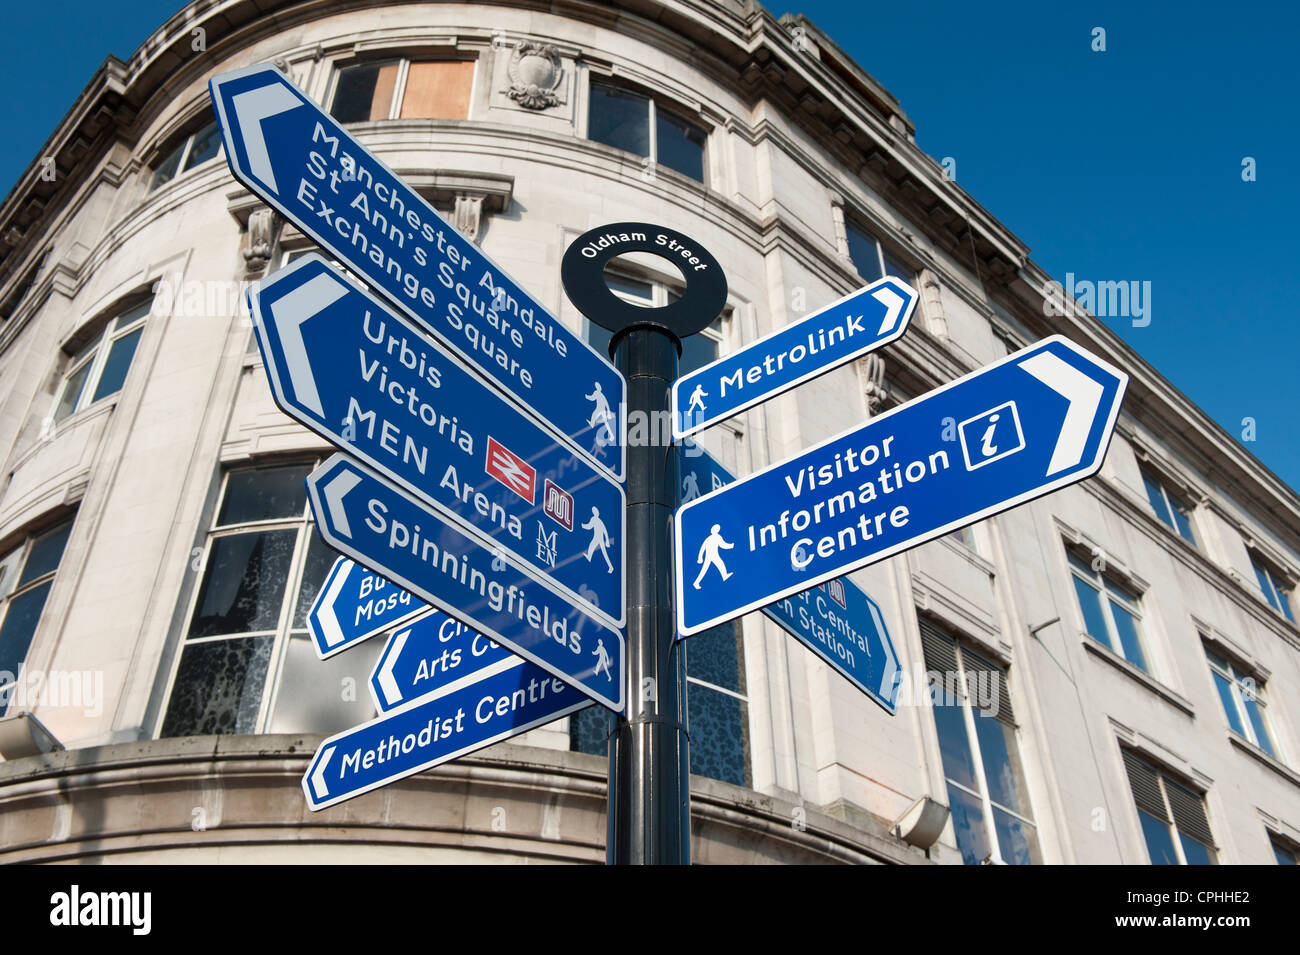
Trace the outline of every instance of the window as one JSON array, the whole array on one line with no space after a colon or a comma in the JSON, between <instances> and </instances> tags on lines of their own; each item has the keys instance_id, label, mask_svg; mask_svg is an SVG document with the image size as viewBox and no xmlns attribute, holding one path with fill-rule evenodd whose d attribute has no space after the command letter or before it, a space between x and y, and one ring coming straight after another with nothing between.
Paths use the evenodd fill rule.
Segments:
<instances>
[{"instance_id":1,"label":"window","mask_svg":"<svg viewBox=\"0 0 1300 955\"><path fill-rule=\"evenodd\" d=\"M220 155L222 148L222 141L219 128L215 119L194 133L187 136L156 166L150 189L156 189L203 163Z\"/></svg>"},{"instance_id":2,"label":"window","mask_svg":"<svg viewBox=\"0 0 1300 955\"><path fill-rule=\"evenodd\" d=\"M152 308L152 299L121 312L73 356L66 373L54 409L53 420L57 423L73 413L121 390L141 337L145 320Z\"/></svg>"},{"instance_id":3,"label":"window","mask_svg":"<svg viewBox=\"0 0 1300 955\"><path fill-rule=\"evenodd\" d=\"M42 533L29 538L0 556L0 713L9 704L9 688L14 685L25 661L74 522L68 519Z\"/></svg>"},{"instance_id":4,"label":"window","mask_svg":"<svg viewBox=\"0 0 1300 955\"><path fill-rule=\"evenodd\" d=\"M588 122L588 138L634 154L674 170L699 182L704 183L704 150L707 134L705 130L663 108L650 96L600 82L593 82L590 87Z\"/></svg>"},{"instance_id":5,"label":"window","mask_svg":"<svg viewBox=\"0 0 1300 955\"><path fill-rule=\"evenodd\" d=\"M661 307L675 301L680 297L676 291L665 285L607 270L604 275L607 285L616 296L630 303L646 307ZM724 337L723 326L730 313L729 309L702 332L689 336L682 341L682 352L679 362L679 375L685 375L717 359L722 350ZM584 323L586 340L603 357L608 357L608 346L613 333L585 319Z\"/></svg>"},{"instance_id":6,"label":"window","mask_svg":"<svg viewBox=\"0 0 1300 955\"><path fill-rule=\"evenodd\" d=\"M1234 733L1252 743L1276 758L1276 754L1266 719L1264 702L1260 697L1260 689L1254 677L1247 674L1240 668L1207 647L1206 654L1217 691L1230 727Z\"/></svg>"},{"instance_id":7,"label":"window","mask_svg":"<svg viewBox=\"0 0 1300 955\"><path fill-rule=\"evenodd\" d=\"M1145 469L1142 469L1142 476L1149 501L1157 517L1168 526L1175 531L1189 543L1195 546L1196 542L1190 521L1191 507Z\"/></svg>"},{"instance_id":8,"label":"window","mask_svg":"<svg viewBox=\"0 0 1300 955\"><path fill-rule=\"evenodd\" d=\"M1289 597L1289 589L1283 583L1280 575L1253 553L1251 560L1261 590L1266 600L1273 609L1281 614L1292 624L1296 624Z\"/></svg>"},{"instance_id":9,"label":"window","mask_svg":"<svg viewBox=\"0 0 1300 955\"><path fill-rule=\"evenodd\" d=\"M330 114L341 123L394 119L467 119L475 64L473 60L441 60L413 61L399 59L361 64L339 69Z\"/></svg>"},{"instance_id":10,"label":"window","mask_svg":"<svg viewBox=\"0 0 1300 955\"><path fill-rule=\"evenodd\" d=\"M973 525L970 525L951 532L945 536L953 541L960 544L973 552L977 552Z\"/></svg>"},{"instance_id":11,"label":"window","mask_svg":"<svg viewBox=\"0 0 1300 955\"><path fill-rule=\"evenodd\" d=\"M915 285L915 272L892 256L873 235L852 223L845 223L850 257L862 278L869 283L880 279L887 275L898 278L910 285Z\"/></svg>"},{"instance_id":12,"label":"window","mask_svg":"<svg viewBox=\"0 0 1300 955\"><path fill-rule=\"evenodd\" d=\"M172 680L160 736L268 733L332 733L354 726L375 716L364 684L383 644L377 638L325 662L316 657L305 618L336 556L313 530L303 481L312 468L310 463L234 469L225 476L216 515L203 549L200 580L186 622L184 640Z\"/></svg>"},{"instance_id":13,"label":"window","mask_svg":"<svg viewBox=\"0 0 1300 955\"><path fill-rule=\"evenodd\" d=\"M1142 670L1150 672L1141 645L1139 597L1133 591L1110 576L1095 570L1076 554L1070 553L1069 560L1075 589L1088 635Z\"/></svg>"},{"instance_id":14,"label":"window","mask_svg":"<svg viewBox=\"0 0 1300 955\"><path fill-rule=\"evenodd\" d=\"M1297 864L1297 853L1295 848L1270 832L1270 842L1278 865L1289 865L1293 866Z\"/></svg>"},{"instance_id":15,"label":"window","mask_svg":"<svg viewBox=\"0 0 1300 955\"><path fill-rule=\"evenodd\" d=\"M749 754L748 703L743 664L743 647L740 621L733 621L696 634L678 645L686 652L688 722L690 730L690 772L742 786L751 785ZM570 720L570 737L572 750L599 755L607 754L608 711L601 707L590 707L573 715Z\"/></svg>"},{"instance_id":16,"label":"window","mask_svg":"<svg viewBox=\"0 0 1300 955\"><path fill-rule=\"evenodd\" d=\"M1027 789L1016 746L1014 716L1003 668L970 651L928 623L920 621L921 634L954 831L965 865L985 863L1036 864L1041 862L1036 832L1027 803Z\"/></svg>"},{"instance_id":17,"label":"window","mask_svg":"<svg viewBox=\"0 0 1300 955\"><path fill-rule=\"evenodd\" d=\"M1205 811L1203 796L1156 768L1128 750L1123 750L1123 758L1151 863L1157 865L1180 865L1215 864L1213 841Z\"/></svg>"}]
</instances>

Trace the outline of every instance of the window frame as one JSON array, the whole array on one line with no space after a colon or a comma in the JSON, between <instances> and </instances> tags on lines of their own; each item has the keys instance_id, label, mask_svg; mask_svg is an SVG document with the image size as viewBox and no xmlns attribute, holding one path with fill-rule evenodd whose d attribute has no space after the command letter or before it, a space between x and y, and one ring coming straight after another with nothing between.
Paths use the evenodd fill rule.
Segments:
<instances>
[{"instance_id":1,"label":"window frame","mask_svg":"<svg viewBox=\"0 0 1300 955\"><path fill-rule=\"evenodd\" d=\"M1003 857L995 814L995 810L1013 818L1032 830L1039 859L1036 864L1042 864L1041 829L1032 816L992 800L976 719L998 720L997 716L977 714L968 692L969 680L978 679L978 668L968 667L964 655L971 653L1000 671L1002 684L1005 689L1007 670L999 663L967 647L963 641L933 624L923 624L922 634L928 626L951 643L957 667L955 687L962 713L965 741L969 750L975 781L982 791L978 793L965 784L953 778L940 760L945 785L954 787L980 802L985 839L990 848L990 855L980 862L1002 865L1009 864ZM1002 725L1010 727L1015 748L1014 758L1025 784L1024 791L1016 793L1026 804L1028 810L1032 815L1034 807L1020 750L1018 727L1009 722ZM926 672L930 672L935 661L926 658L923 649L923 662ZM939 721L932 712L931 718L939 735ZM933 687L929 693L931 708L935 707ZM945 699L948 694L946 680L942 689Z\"/></svg>"},{"instance_id":2,"label":"window frame","mask_svg":"<svg viewBox=\"0 0 1300 955\"><path fill-rule=\"evenodd\" d=\"M279 517L226 525L218 524L232 476L244 472L290 467L317 468L325 457L318 455L276 459L224 468L211 513L201 536L202 559L194 572L193 581L179 625L179 638L160 698L161 704L153 729L153 739L162 738L185 651L188 647L225 640L270 637L274 640L268 656L265 678L259 694L259 710L253 726L248 732L228 735L261 735L267 733L274 717L290 644L294 636L308 631L308 627L294 628L293 619L303 582L316 524L309 497L304 497L303 510L293 517ZM242 631L194 637L189 637L216 541L252 533L293 529L296 535L275 628L271 630Z\"/></svg>"},{"instance_id":3,"label":"window frame","mask_svg":"<svg viewBox=\"0 0 1300 955\"><path fill-rule=\"evenodd\" d=\"M172 184L192 171L214 160L221 159L224 155L224 137L217 135L218 147L216 154L192 166L188 165L194 142L210 128L216 128L220 134L217 118L213 116L210 121L194 129L185 135L178 148L174 147L165 154L150 169L151 173L147 192L151 194ZM167 180L158 183L157 177L162 167L179 151L179 155L175 169Z\"/></svg>"},{"instance_id":4,"label":"window frame","mask_svg":"<svg viewBox=\"0 0 1300 955\"><path fill-rule=\"evenodd\" d=\"M1264 558L1256 550L1250 549L1249 556L1259 589L1263 598L1270 608L1293 626L1297 626L1294 610L1290 598L1294 591L1293 587L1285 586L1286 577L1276 569L1274 564ZM1265 589L1266 582L1269 589Z\"/></svg>"},{"instance_id":5,"label":"window frame","mask_svg":"<svg viewBox=\"0 0 1300 955\"><path fill-rule=\"evenodd\" d=\"M711 177L709 165L710 153L709 144L712 137L712 127L705 125L690 117L688 109L672 102L654 91L636 85L619 83L611 77L591 75L588 80L587 103L584 132L584 139L615 149L619 148L592 138L590 134L592 97L591 90L598 86L645 98L648 102L647 117L647 144L650 155L638 157L642 162L667 169L676 174L707 188ZM658 112L662 108L665 113L698 130L703 136L701 147L701 179L697 180L692 176L662 163L659 158L658 139ZM632 151L619 149L629 155L638 155ZM661 98L668 104L661 106Z\"/></svg>"},{"instance_id":6,"label":"window frame","mask_svg":"<svg viewBox=\"0 0 1300 955\"><path fill-rule=\"evenodd\" d=\"M1170 489L1170 482L1148 467L1140 466L1140 471L1149 502L1159 521L1193 547L1198 547L1193 519L1196 508L1185 500L1181 495ZM1167 516L1160 514L1151 499L1153 489L1158 491ZM1187 534L1178 526L1176 514L1182 514L1187 524Z\"/></svg>"},{"instance_id":7,"label":"window frame","mask_svg":"<svg viewBox=\"0 0 1300 955\"><path fill-rule=\"evenodd\" d=\"M122 385L116 390L97 398L93 397L99 388L105 366L117 342L130 336L138 330L142 339L145 324L152 313L154 298L150 296L130 306L111 311L106 319L86 324L83 328L96 327L96 331L77 352L70 356L68 367L62 373L49 416L51 424L55 426L92 406L115 397L124 389L139 346L138 341L123 378ZM87 368L87 374L80 384L77 396L67 412L59 414L71 379L81 368ZM120 325L121 320L137 310L142 310L128 322Z\"/></svg>"},{"instance_id":8,"label":"window frame","mask_svg":"<svg viewBox=\"0 0 1300 955\"><path fill-rule=\"evenodd\" d=\"M347 126L363 122L380 122L404 119L401 114L411 63L434 62L456 62L473 64L470 87L466 102L465 120L469 117L478 78L477 57L457 55L435 56L417 58L401 54L394 54L371 58L359 58L334 64L326 101L329 105L325 111L341 125ZM335 99L338 94L339 84L343 74L350 69L365 67L381 67L396 63L397 69L387 115L381 119L356 120L345 122L334 116ZM418 121L413 116L406 121Z\"/></svg>"},{"instance_id":9,"label":"window frame","mask_svg":"<svg viewBox=\"0 0 1300 955\"><path fill-rule=\"evenodd\" d=\"M1209 815L1205 791L1197 789L1180 781L1158 764L1153 762L1135 751L1128 750L1134 758L1145 765L1155 775L1167 820L1156 818L1138 804L1138 799L1126 766L1125 777L1129 784L1132 803L1137 819L1138 829L1148 856L1148 864L1155 865L1141 818L1143 813L1167 828L1171 836L1171 843L1179 866L1193 865L1187 861L1182 841L1184 837L1204 846L1210 858L1210 865L1219 865L1219 850L1215 844L1205 845L1189 833L1182 832L1178 827L1175 814L1168 790L1168 785L1175 785L1196 796L1209 828Z\"/></svg>"},{"instance_id":10,"label":"window frame","mask_svg":"<svg viewBox=\"0 0 1300 955\"><path fill-rule=\"evenodd\" d=\"M844 220L846 255L860 278L868 282L879 281L886 277L895 277L916 288L918 270L893 253L886 250L885 244L874 231L861 223L851 215L845 215ZM854 232L874 243L880 274L877 278L867 278L861 271L859 265L853 257L850 236ZM894 276L887 267L886 260L886 256L905 267L908 274L904 276Z\"/></svg>"},{"instance_id":11,"label":"window frame","mask_svg":"<svg viewBox=\"0 0 1300 955\"><path fill-rule=\"evenodd\" d=\"M1204 645L1206 637L1202 635L1203 644L1212 681L1216 674L1227 680L1238 723L1245 732L1238 732L1233 726L1231 715L1224 711L1230 732L1276 759L1281 760L1276 733L1269 716L1267 703L1262 698L1263 685L1255 673L1246 668L1226 654ZM1267 737L1265 744L1261 744L1253 721L1245 705L1243 694L1248 694L1256 705ZM1216 683L1215 694L1223 706L1227 706Z\"/></svg>"},{"instance_id":12,"label":"window frame","mask_svg":"<svg viewBox=\"0 0 1300 955\"><path fill-rule=\"evenodd\" d=\"M1067 548L1067 562L1070 573L1097 592L1107 631L1108 643L1102 644L1088 629L1087 616L1075 592L1075 602L1084 623L1082 631L1085 637L1104 646L1119 657L1149 676L1155 677L1152 666L1143 623L1145 616L1141 605L1144 594L1130 582L1110 573L1092 570L1085 556L1071 548ZM1138 647L1143 657L1142 663L1130 660L1125 652L1119 628L1116 623L1111 605L1112 596L1120 600L1134 621ZM1122 594L1107 586L1108 581L1135 594L1131 602ZM1080 568L1081 563L1093 577L1089 579Z\"/></svg>"},{"instance_id":13,"label":"window frame","mask_svg":"<svg viewBox=\"0 0 1300 955\"><path fill-rule=\"evenodd\" d=\"M69 540L65 540L57 561L52 569L26 582L21 581L36 544L59 532L67 526L69 538L75 529L76 513L72 512L44 525L38 530L29 530L17 545L0 554L1 558L8 558L18 552L18 558L13 564L15 575L13 588L0 594L0 633L2 633L10 610L15 600L47 584L52 588L63 562ZM12 682L0 683L0 694L4 694L17 685L29 655L47 604L43 604L22 661L14 673ZM13 699L0 696L0 716L4 715Z\"/></svg>"}]
</instances>

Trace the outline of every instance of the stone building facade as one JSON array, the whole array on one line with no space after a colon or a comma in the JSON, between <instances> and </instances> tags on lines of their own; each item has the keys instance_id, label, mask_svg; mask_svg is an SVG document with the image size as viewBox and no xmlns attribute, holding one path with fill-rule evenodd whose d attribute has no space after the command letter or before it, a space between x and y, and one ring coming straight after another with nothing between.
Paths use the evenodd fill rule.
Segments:
<instances>
[{"instance_id":1,"label":"stone building facade","mask_svg":"<svg viewBox=\"0 0 1300 955\"><path fill-rule=\"evenodd\" d=\"M213 131L208 78L250 64L273 61L573 329L603 343L562 294L558 262L571 239L609 221L658 221L696 238L721 261L731 286L725 314L685 347L687 368L736 349L888 272L909 280L923 296L911 329L897 344L706 431L701 443L737 475L757 470L1050 334L1065 334L1133 377L1104 470L1088 481L852 575L882 607L906 674L897 715L886 715L759 613L691 640L689 654L695 862L1100 863L1293 861L1300 841L1300 647L1291 594L1300 573L1300 499L1093 316L1060 298L1025 246L923 152L898 101L812 24L744 0L445 3L214 0L189 4L150 36L128 62L106 61L0 208L0 674L8 706L0 741L0 857L8 861L603 861L605 834L600 716L573 717L317 814L306 811L299 779L319 739L374 715L364 686L380 640L321 663L306 641L304 615L333 557L313 533L300 479L329 449L274 408L241 291L311 245L232 179ZM660 260L623 261L611 287L630 299L666 303L683 281ZM951 693L927 690L929 672Z\"/></svg>"}]
</instances>

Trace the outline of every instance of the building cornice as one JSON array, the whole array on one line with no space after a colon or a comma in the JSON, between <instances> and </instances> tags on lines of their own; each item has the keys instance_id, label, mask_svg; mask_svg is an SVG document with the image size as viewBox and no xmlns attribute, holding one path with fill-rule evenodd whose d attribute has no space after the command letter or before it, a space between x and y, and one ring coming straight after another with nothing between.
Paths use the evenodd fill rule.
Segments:
<instances>
[{"instance_id":1,"label":"building cornice","mask_svg":"<svg viewBox=\"0 0 1300 955\"><path fill-rule=\"evenodd\" d=\"M812 136L832 158L878 192L914 226L961 262L971 260L986 291L996 292L1036 336L1063 332L1133 373L1125 413L1164 436L1213 483L1227 487L1294 552L1300 553L1300 497L1171 385L1101 322L1070 304L1066 316L1045 316L1049 277L1028 258L1029 248L953 181L915 144L912 125L889 93L805 17L776 17L753 0L563 0L513 0L512 6L616 30L682 53L751 103L767 99ZM51 207L72 208L103 155L118 138L138 152L142 131L182 88L193 84L211 64L299 23L375 7L361 0L195 0L166 21L125 63L112 57L105 61L0 206L0 286L12 287L59 217L46 215ZM41 178L41 162L51 156L59 173L53 182ZM193 46L197 30L204 30L207 53L200 59ZM390 0L394 6L415 0Z\"/></svg>"}]
</instances>

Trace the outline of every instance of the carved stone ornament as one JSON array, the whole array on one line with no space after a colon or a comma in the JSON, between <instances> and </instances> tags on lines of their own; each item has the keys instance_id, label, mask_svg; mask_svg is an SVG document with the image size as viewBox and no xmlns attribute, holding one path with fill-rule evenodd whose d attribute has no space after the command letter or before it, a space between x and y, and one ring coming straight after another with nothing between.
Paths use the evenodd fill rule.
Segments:
<instances>
[{"instance_id":1,"label":"carved stone ornament","mask_svg":"<svg viewBox=\"0 0 1300 955\"><path fill-rule=\"evenodd\" d=\"M865 398L869 413L875 415L889 395L884 385L885 375L885 361L877 354L869 354L860 361L859 365Z\"/></svg>"},{"instance_id":2,"label":"carved stone ornament","mask_svg":"<svg viewBox=\"0 0 1300 955\"><path fill-rule=\"evenodd\" d=\"M526 40L521 40L513 51L507 67L507 73L510 85L505 94L524 108L540 110L559 105L560 100L556 92L564 75L558 54L553 45Z\"/></svg>"},{"instance_id":3,"label":"carved stone ornament","mask_svg":"<svg viewBox=\"0 0 1300 955\"><path fill-rule=\"evenodd\" d=\"M247 247L242 251L247 275L252 276L261 272L267 265L272 254L278 232L283 224L283 219L271 209L263 207L254 210L249 214Z\"/></svg>"}]
</instances>

